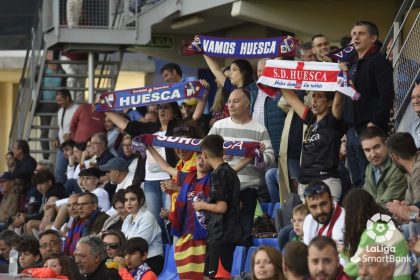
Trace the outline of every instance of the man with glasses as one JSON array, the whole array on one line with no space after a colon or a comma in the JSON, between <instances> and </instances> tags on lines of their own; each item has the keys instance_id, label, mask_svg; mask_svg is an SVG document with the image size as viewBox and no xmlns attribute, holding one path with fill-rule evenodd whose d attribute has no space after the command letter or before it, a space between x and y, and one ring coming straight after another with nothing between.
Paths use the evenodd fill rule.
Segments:
<instances>
[{"instance_id":1,"label":"man with glasses","mask_svg":"<svg viewBox=\"0 0 420 280\"><path fill-rule=\"evenodd\" d=\"M310 214L306 216L303 226L303 230L304 234L303 239L304 243L308 245L315 236L327 236L331 238L337 243L342 244L343 240L343 234L345 214L345 210L336 203L334 203L331 194L331 192L327 184L322 181L316 181L318 180L310 182L304 191L305 202L309 208Z\"/></svg>"},{"instance_id":2,"label":"man with glasses","mask_svg":"<svg viewBox=\"0 0 420 280\"><path fill-rule=\"evenodd\" d=\"M312 51L315 55L316 61L321 62L326 61L324 62L329 62L332 60L327 56L326 56L330 51L330 43L328 39L322 34L318 34L312 37Z\"/></svg>"},{"instance_id":3,"label":"man with glasses","mask_svg":"<svg viewBox=\"0 0 420 280\"><path fill-rule=\"evenodd\" d=\"M84 193L79 195L77 202L78 204L78 210L79 218L74 220L70 228L64 247L64 251L66 255L72 255L78 240L82 237L93 234L98 234L102 228L105 221L109 216L107 215L98 208L98 199L96 195L92 193Z\"/></svg>"}]
</instances>

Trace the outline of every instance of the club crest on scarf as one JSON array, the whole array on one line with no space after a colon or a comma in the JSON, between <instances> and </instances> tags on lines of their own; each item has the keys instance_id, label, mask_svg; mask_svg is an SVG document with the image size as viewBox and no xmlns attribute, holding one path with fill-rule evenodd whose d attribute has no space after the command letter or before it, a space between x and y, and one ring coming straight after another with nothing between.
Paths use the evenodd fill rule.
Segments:
<instances>
[{"instance_id":1,"label":"club crest on scarf","mask_svg":"<svg viewBox=\"0 0 420 280\"><path fill-rule=\"evenodd\" d=\"M202 84L198 81L188 81L190 82L185 82L161 85L113 91L103 93L97 96L94 109L99 112L108 111L116 111L129 108L145 106L156 104L160 104L167 103L190 98L202 98L206 90Z\"/></svg>"},{"instance_id":2,"label":"club crest on scarf","mask_svg":"<svg viewBox=\"0 0 420 280\"><path fill-rule=\"evenodd\" d=\"M186 43L182 46L181 51L184 55L205 54L209 56L223 57L244 58L273 57L294 57L296 54L296 50L299 42L294 38L290 36L285 36L269 38L236 39L230 38L221 38L208 36L196 35L192 41Z\"/></svg>"}]
</instances>

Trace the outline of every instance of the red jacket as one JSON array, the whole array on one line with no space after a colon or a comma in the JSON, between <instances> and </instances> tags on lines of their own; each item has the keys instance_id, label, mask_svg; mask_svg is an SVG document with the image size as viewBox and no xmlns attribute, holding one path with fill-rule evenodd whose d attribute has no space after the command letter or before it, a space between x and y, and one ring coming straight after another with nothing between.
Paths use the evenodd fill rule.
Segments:
<instances>
[{"instance_id":1,"label":"red jacket","mask_svg":"<svg viewBox=\"0 0 420 280\"><path fill-rule=\"evenodd\" d=\"M92 136L96 133L101 132L107 132L104 125L105 115L103 112L93 112L93 108L91 104L81 104L77 109L74 114L71 121L70 125L71 139L77 143L89 141Z\"/></svg>"}]
</instances>

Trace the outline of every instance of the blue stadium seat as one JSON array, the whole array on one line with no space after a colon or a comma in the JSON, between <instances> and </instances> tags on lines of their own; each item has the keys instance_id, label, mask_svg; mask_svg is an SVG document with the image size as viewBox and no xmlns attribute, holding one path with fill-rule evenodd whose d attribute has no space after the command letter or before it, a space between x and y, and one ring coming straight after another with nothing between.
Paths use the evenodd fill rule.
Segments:
<instances>
[{"instance_id":1,"label":"blue stadium seat","mask_svg":"<svg viewBox=\"0 0 420 280\"><path fill-rule=\"evenodd\" d=\"M167 245L168 247L166 251L165 252L165 256L164 267L162 272L158 277L159 280L179 280L178 274L174 257L174 249L172 245Z\"/></svg>"},{"instance_id":2,"label":"blue stadium seat","mask_svg":"<svg viewBox=\"0 0 420 280\"><path fill-rule=\"evenodd\" d=\"M233 276L239 275L243 270L244 265L246 256L246 247L242 246L236 246L234 253L234 257L232 265L231 274Z\"/></svg>"},{"instance_id":3,"label":"blue stadium seat","mask_svg":"<svg viewBox=\"0 0 420 280\"><path fill-rule=\"evenodd\" d=\"M279 249L279 246L277 238L253 238L253 246L259 247L257 246L265 245L273 247L277 249Z\"/></svg>"},{"instance_id":4,"label":"blue stadium seat","mask_svg":"<svg viewBox=\"0 0 420 280\"><path fill-rule=\"evenodd\" d=\"M251 272L251 262L252 256L255 251L258 248L254 246L250 246L252 247L249 247L246 258L243 271L247 272Z\"/></svg>"},{"instance_id":5,"label":"blue stadium seat","mask_svg":"<svg viewBox=\"0 0 420 280\"><path fill-rule=\"evenodd\" d=\"M273 204L271 203L261 203L261 207L264 213L270 217L271 217L273 210Z\"/></svg>"},{"instance_id":6,"label":"blue stadium seat","mask_svg":"<svg viewBox=\"0 0 420 280\"><path fill-rule=\"evenodd\" d=\"M272 210L271 215L272 218L275 216L277 209L281 209L281 205L280 202L276 202L278 203L275 203Z\"/></svg>"}]
</instances>

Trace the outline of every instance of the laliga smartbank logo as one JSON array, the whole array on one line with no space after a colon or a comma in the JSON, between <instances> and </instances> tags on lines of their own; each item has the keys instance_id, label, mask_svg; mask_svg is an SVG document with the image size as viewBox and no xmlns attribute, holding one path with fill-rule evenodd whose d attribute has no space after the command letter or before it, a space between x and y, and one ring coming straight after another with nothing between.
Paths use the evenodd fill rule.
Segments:
<instances>
[{"instance_id":1,"label":"laliga smartbank logo","mask_svg":"<svg viewBox=\"0 0 420 280\"><path fill-rule=\"evenodd\" d=\"M389 215L377 213L373 216L367 222L367 233L370 238L374 240L376 241L374 242L380 243L391 240L396 229L395 225L390 216Z\"/></svg>"}]
</instances>

